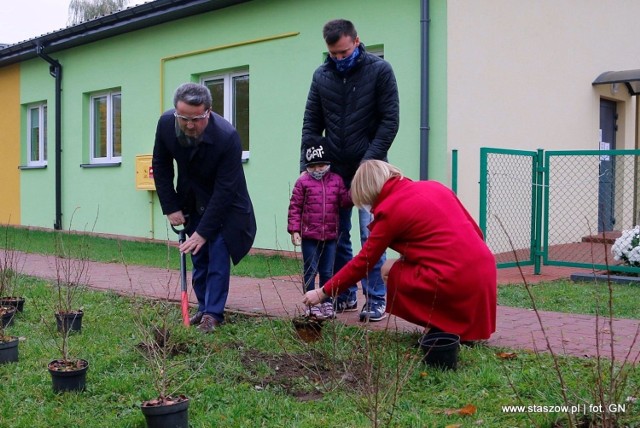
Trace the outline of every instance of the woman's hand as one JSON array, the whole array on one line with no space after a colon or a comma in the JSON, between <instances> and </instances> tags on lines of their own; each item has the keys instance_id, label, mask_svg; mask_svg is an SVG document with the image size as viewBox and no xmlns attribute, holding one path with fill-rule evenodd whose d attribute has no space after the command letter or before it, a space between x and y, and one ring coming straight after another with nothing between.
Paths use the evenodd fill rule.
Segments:
<instances>
[{"instance_id":1,"label":"woman's hand","mask_svg":"<svg viewBox=\"0 0 640 428\"><path fill-rule=\"evenodd\" d=\"M319 304L328 298L328 297L321 288L317 288L309 291L303 296L303 303L307 306L314 306Z\"/></svg>"}]
</instances>

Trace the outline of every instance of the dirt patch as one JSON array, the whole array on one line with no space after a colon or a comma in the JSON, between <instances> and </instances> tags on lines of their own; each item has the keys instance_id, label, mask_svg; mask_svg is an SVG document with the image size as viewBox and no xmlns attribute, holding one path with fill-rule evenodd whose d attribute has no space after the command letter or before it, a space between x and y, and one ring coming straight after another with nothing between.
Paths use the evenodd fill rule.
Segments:
<instances>
[{"instance_id":1,"label":"dirt patch","mask_svg":"<svg viewBox=\"0 0 640 428\"><path fill-rule=\"evenodd\" d=\"M351 361L349 365L341 364L320 353L311 351L306 354L269 354L255 350L246 350L241 356L241 361L249 381L255 384L256 388L278 388L301 401L309 401L321 399L325 392L338 388L358 388L357 377L352 373L358 373Z\"/></svg>"},{"instance_id":2,"label":"dirt patch","mask_svg":"<svg viewBox=\"0 0 640 428\"><path fill-rule=\"evenodd\" d=\"M167 356L174 357L178 355L185 354L188 352L188 345L185 343L172 343L170 340L171 332L168 330L157 328L153 328L152 333L153 338L152 338L147 342L141 342L136 345L136 347L143 355L150 356L161 354L166 354Z\"/></svg>"}]
</instances>

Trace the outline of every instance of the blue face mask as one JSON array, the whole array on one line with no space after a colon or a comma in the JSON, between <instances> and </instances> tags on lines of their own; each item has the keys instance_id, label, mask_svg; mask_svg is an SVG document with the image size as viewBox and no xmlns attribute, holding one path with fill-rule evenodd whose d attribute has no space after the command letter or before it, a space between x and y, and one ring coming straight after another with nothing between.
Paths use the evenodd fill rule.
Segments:
<instances>
[{"instance_id":1,"label":"blue face mask","mask_svg":"<svg viewBox=\"0 0 640 428\"><path fill-rule=\"evenodd\" d=\"M339 72L344 73L351 69L355 64L360 52L359 46L354 49L354 51L349 56L339 60L335 58L331 57L335 64L336 68Z\"/></svg>"}]
</instances>

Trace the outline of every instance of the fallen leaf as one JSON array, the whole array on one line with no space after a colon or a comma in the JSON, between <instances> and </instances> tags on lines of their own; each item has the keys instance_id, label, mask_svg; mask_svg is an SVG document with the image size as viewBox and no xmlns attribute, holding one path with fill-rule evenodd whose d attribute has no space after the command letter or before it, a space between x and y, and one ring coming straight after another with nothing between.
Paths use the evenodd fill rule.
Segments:
<instances>
[{"instance_id":1,"label":"fallen leaf","mask_svg":"<svg viewBox=\"0 0 640 428\"><path fill-rule=\"evenodd\" d=\"M477 410L477 407L471 404L467 404L466 406L460 409L459 410L459 414L463 416L469 416L475 414Z\"/></svg>"},{"instance_id":2,"label":"fallen leaf","mask_svg":"<svg viewBox=\"0 0 640 428\"><path fill-rule=\"evenodd\" d=\"M504 359L513 359L517 358L517 354L514 352L499 352L496 354L499 358Z\"/></svg>"},{"instance_id":3,"label":"fallen leaf","mask_svg":"<svg viewBox=\"0 0 640 428\"><path fill-rule=\"evenodd\" d=\"M428 375L428 373L426 372L421 372L420 375L422 377L427 377Z\"/></svg>"},{"instance_id":4,"label":"fallen leaf","mask_svg":"<svg viewBox=\"0 0 640 428\"><path fill-rule=\"evenodd\" d=\"M450 425L446 425L445 428L459 428L463 426L460 424L452 424Z\"/></svg>"},{"instance_id":5,"label":"fallen leaf","mask_svg":"<svg viewBox=\"0 0 640 428\"><path fill-rule=\"evenodd\" d=\"M462 408L458 409L446 409L442 412L447 416L452 415L469 416L475 414L477 410L477 407L471 404L468 404Z\"/></svg>"}]
</instances>

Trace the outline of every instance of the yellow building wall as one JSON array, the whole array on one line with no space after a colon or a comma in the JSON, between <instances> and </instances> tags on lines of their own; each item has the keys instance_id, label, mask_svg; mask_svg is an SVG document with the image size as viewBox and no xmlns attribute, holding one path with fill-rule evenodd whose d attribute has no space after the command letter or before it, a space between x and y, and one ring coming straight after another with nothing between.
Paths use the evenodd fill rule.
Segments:
<instances>
[{"instance_id":1,"label":"yellow building wall","mask_svg":"<svg viewBox=\"0 0 640 428\"><path fill-rule=\"evenodd\" d=\"M0 68L0 180L0 223L4 225L9 224L20 224L20 177L18 167L20 164L20 68L18 64Z\"/></svg>"}]
</instances>

